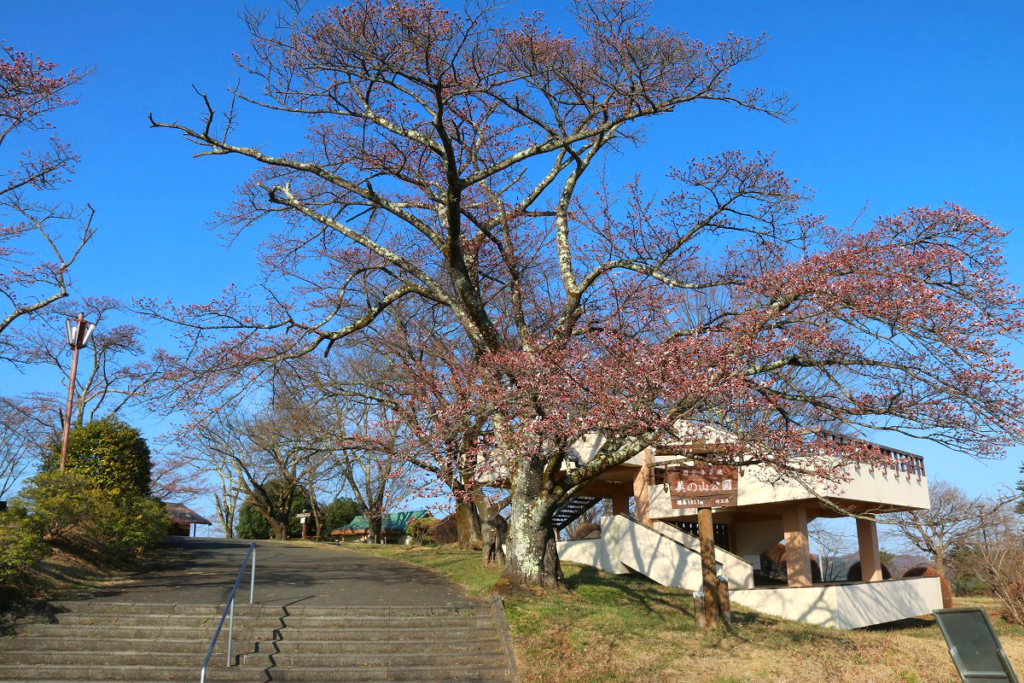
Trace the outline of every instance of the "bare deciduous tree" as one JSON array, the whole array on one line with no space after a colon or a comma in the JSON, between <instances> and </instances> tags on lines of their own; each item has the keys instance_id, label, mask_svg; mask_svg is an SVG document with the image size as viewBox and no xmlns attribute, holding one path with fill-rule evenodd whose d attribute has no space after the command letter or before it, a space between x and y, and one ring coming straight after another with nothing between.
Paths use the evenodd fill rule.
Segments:
<instances>
[{"instance_id":1,"label":"bare deciduous tree","mask_svg":"<svg viewBox=\"0 0 1024 683\"><path fill-rule=\"evenodd\" d=\"M18 362L21 349L8 339L8 333L19 319L30 317L69 295L71 269L82 250L94 235L92 208L76 209L48 196L65 182L78 159L69 146L52 133L51 114L76 104L70 93L88 73L74 70L60 76L55 65L0 43L0 147L8 159L20 158L14 167L0 170L0 269L0 359ZM12 150L11 144L36 138L37 149Z\"/></svg>"},{"instance_id":2,"label":"bare deciduous tree","mask_svg":"<svg viewBox=\"0 0 1024 683\"><path fill-rule=\"evenodd\" d=\"M834 520L814 519L808 526L808 535L813 548L817 553L822 580L827 582L844 580L846 574L847 566L839 562L839 558L849 553L853 546L851 536L845 532L841 524L836 524Z\"/></svg>"},{"instance_id":3,"label":"bare deciduous tree","mask_svg":"<svg viewBox=\"0 0 1024 683\"><path fill-rule=\"evenodd\" d=\"M28 400L0 397L0 500L4 499L6 495L25 473L44 450L48 441L55 437L56 431L52 414L48 414L43 406Z\"/></svg>"},{"instance_id":4,"label":"bare deciduous tree","mask_svg":"<svg viewBox=\"0 0 1024 683\"><path fill-rule=\"evenodd\" d=\"M881 520L891 525L889 535L908 549L926 554L933 562L937 570L949 578L953 551L959 547L970 545L982 537L986 524L994 524L997 518L1014 499L1007 497L995 501L979 497L971 497L962 489L954 484L940 480L929 481L930 508L925 510L912 510L880 516Z\"/></svg>"},{"instance_id":5,"label":"bare deciduous tree","mask_svg":"<svg viewBox=\"0 0 1024 683\"><path fill-rule=\"evenodd\" d=\"M674 30L650 25L646 2L571 0L574 38L548 28L537 14L506 24L494 2L471 3L459 14L430 1L354 2L268 22L265 14L249 13L252 53L238 64L257 89L237 88L223 118L204 95L205 114L197 125L151 119L153 126L178 132L205 156L242 158L256 166L223 222L233 236L269 218L278 231L263 241L261 289L234 289L209 304L168 309L160 302L140 302L153 315L178 322L187 351L179 364L193 402L272 371L273 367L381 325L384 312L406 300L430 306L473 353L442 376L457 404L437 416L438 452L466 415L485 417L490 432L472 445L492 474L499 471L512 492L505 575L513 583L556 587L561 576L551 519L555 510L601 475L653 445L678 438L680 423L717 426L733 434L732 454L800 475L807 459L851 454L842 444L812 444L810 436L824 425L890 430L934 440L957 451L991 457L1024 440L1023 372L1010 361L1001 340L1024 331L1021 301L1005 283L1001 228L953 204L878 217L867 229L832 227L803 208L809 194L773 166L771 156L724 152L669 171L670 189L654 196L639 178L620 191L590 180L606 156L643 141L643 124L696 103L717 102L786 119L786 99L733 87L733 72L762 54L765 42L731 37L710 45ZM277 141L239 140L242 103L272 112L284 132ZM589 463L568 469L574 442L597 431L604 438ZM743 414L772 416L747 430Z\"/></svg>"},{"instance_id":6,"label":"bare deciduous tree","mask_svg":"<svg viewBox=\"0 0 1024 683\"><path fill-rule=\"evenodd\" d=\"M287 535L292 502L322 467L325 453L331 450L320 431L309 431L303 406L285 392L274 396L271 403L249 413L235 406L224 407L214 419L195 428L194 432L181 436L182 445L199 468L218 473L223 487L218 499L218 510L223 526L233 522L239 491L233 488L236 484L268 522L276 538L283 540Z\"/></svg>"},{"instance_id":7,"label":"bare deciduous tree","mask_svg":"<svg viewBox=\"0 0 1024 683\"><path fill-rule=\"evenodd\" d=\"M77 372L72 423L79 426L85 422L116 414L132 404L141 404L164 371L159 358L147 358L143 329L123 320L124 306L120 301L109 297L86 297L78 301L60 301L38 317L39 324L12 337L20 349L19 358L23 363L54 367L63 375L65 384L70 381L70 354L64 331L64 321L82 312L96 327L86 350L82 352ZM35 400L50 402L58 412L64 403L64 395L39 393L34 395Z\"/></svg>"}]
</instances>

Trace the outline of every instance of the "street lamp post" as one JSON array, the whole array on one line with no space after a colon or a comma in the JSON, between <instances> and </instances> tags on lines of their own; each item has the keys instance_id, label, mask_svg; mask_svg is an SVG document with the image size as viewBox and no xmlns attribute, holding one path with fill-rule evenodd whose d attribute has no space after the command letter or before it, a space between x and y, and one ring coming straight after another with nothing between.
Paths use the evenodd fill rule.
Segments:
<instances>
[{"instance_id":1,"label":"street lamp post","mask_svg":"<svg viewBox=\"0 0 1024 683\"><path fill-rule=\"evenodd\" d=\"M77 319L66 319L65 324L68 343L72 350L72 359L70 374L68 396L64 421L60 462L60 470L65 471L71 419L76 383L76 375L79 351L86 346L96 325L84 320L84 313L79 313Z\"/></svg>"}]
</instances>

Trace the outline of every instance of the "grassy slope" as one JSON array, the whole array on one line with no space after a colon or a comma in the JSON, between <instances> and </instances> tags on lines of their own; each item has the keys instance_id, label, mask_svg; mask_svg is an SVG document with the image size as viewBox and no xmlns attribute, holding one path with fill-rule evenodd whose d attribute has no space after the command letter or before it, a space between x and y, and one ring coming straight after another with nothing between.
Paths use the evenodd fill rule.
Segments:
<instances>
[{"instance_id":1,"label":"grassy slope","mask_svg":"<svg viewBox=\"0 0 1024 683\"><path fill-rule=\"evenodd\" d=\"M895 626L855 631L838 631L786 622L748 611L734 611L735 627L731 632L704 633L695 629L689 592L665 588L638 577L605 575L592 569L568 563L563 566L569 591L518 594L506 597L506 609L515 640L523 681L553 683L584 681L591 683L638 681L686 683L793 682L830 683L834 681L869 683L954 682L958 679L939 630L931 619L908 620ZM500 572L481 568L479 552L444 549L351 545L346 547L439 570L478 596L489 592ZM996 624L1011 661L1024 671L1024 629ZM959 605L982 604L992 610L991 600L958 601Z\"/></svg>"},{"instance_id":2,"label":"grassy slope","mask_svg":"<svg viewBox=\"0 0 1024 683\"><path fill-rule=\"evenodd\" d=\"M28 623L38 620L48 621L46 602L50 600L70 600L87 597L99 590L118 586L132 580L131 571L102 568L86 559L58 548L53 548L51 553L33 566L30 578L31 586L28 591L12 601L0 600L0 637L13 635L15 624ZM144 570L151 563L159 564L167 555L167 549L159 548L152 551L145 562L139 564L138 570Z\"/></svg>"}]
</instances>

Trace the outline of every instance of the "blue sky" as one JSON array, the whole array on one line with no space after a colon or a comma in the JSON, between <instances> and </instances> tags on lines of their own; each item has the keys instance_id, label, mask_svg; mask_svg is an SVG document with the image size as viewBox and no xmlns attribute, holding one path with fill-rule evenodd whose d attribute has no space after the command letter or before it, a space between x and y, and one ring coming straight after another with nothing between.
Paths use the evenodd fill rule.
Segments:
<instances>
[{"instance_id":1,"label":"blue sky","mask_svg":"<svg viewBox=\"0 0 1024 683\"><path fill-rule=\"evenodd\" d=\"M629 168L654 177L692 157L732 149L776 152L778 165L816 191L815 209L836 224L849 224L866 205L868 217L918 205L955 201L1013 230L1007 254L1014 282L1024 285L1020 264L1024 249L1024 140L1021 129L1024 107L1024 4L1017 1L802 2L722 1L712 3L654 0L655 19L708 41L729 33L771 36L766 55L737 74L736 82L787 91L799 106L791 125L720 106L692 107L652 126L645 147L629 153ZM233 187L245 176L246 164L221 158L192 160L190 146L174 133L149 129L146 114L195 123L201 110L191 85L218 96L235 81L231 54L247 48L238 2L223 0L165 2L10 0L0 15L0 39L68 67L95 67L96 72L80 92L81 104L58 117L61 133L84 158L66 197L95 206L99 231L76 273L81 293L122 297L151 296L202 302L232 283L248 283L256 267L248 240L227 251L205 223L230 200ZM983 464L923 446L892 442L927 455L929 476L955 480L973 493L989 493L996 484L1016 482L1024 448L1014 452L1003 462ZM50 380L37 375L17 377L2 369L0 392L14 393ZM274 134L250 117L248 140L272 142ZM146 416L135 417L152 437L162 426ZM541 3L508 2L509 12L540 9ZM549 12L551 24L569 26L563 10ZM156 330L153 339L162 343L166 333Z\"/></svg>"}]
</instances>

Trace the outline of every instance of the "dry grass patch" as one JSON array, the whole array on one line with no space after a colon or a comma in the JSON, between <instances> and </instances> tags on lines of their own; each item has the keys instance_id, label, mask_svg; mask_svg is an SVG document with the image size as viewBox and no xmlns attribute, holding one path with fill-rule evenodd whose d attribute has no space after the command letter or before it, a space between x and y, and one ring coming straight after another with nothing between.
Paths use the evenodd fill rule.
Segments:
<instances>
[{"instance_id":1,"label":"dry grass patch","mask_svg":"<svg viewBox=\"0 0 1024 683\"><path fill-rule=\"evenodd\" d=\"M823 683L953 683L959 680L938 627L931 618L913 619L887 626L855 631L840 631L791 623L744 610L736 610L733 630L709 633L695 629L690 593L662 587L638 576L610 576L587 567L567 563L563 566L569 591L516 592L506 596L506 608L524 683L603 683L643 681L653 683ZM479 553L448 547L425 550L391 546L357 546L357 550L435 569L466 586L472 595L488 594L501 572L482 568ZM1018 668L1024 667L1024 629L997 621L997 629L1010 658ZM958 600L957 606L981 605L993 613L995 602L989 599Z\"/></svg>"}]
</instances>

